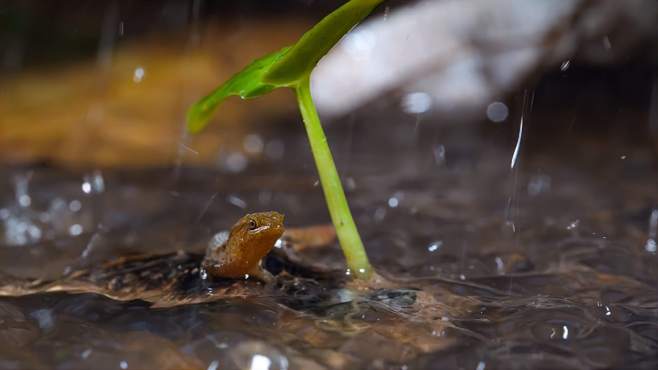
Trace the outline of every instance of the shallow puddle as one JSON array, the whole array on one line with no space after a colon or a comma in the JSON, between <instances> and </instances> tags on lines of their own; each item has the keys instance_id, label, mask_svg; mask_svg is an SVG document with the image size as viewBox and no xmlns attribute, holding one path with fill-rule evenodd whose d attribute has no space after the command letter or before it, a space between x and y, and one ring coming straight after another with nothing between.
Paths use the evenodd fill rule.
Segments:
<instances>
[{"instance_id":1,"label":"shallow puddle","mask_svg":"<svg viewBox=\"0 0 658 370\"><path fill-rule=\"evenodd\" d=\"M266 287L256 284L247 296L156 308L141 300L121 302L95 294L46 293L0 299L0 368L63 369L402 369L654 369L658 364L658 314L656 230L658 224L656 158L649 146L611 134L589 142L574 134L549 148L530 128L517 165L510 169L515 130L423 128L415 133L413 118L390 124L384 134L376 126L351 130L349 143L344 143L344 132L330 131L330 140L337 150L338 166L344 171L349 198L372 260L379 272L395 282L368 290L353 289L339 278L326 280L278 278L278 283ZM214 236L248 211L275 210L285 213L287 227L327 223L328 219L301 128L284 139L282 156L250 163L237 175L223 170L184 167L143 170L74 171L44 166L0 169L0 281L11 284L7 276L56 280L69 273L129 253L201 252ZM304 252L304 263L341 270L343 257L336 246Z\"/></svg>"}]
</instances>

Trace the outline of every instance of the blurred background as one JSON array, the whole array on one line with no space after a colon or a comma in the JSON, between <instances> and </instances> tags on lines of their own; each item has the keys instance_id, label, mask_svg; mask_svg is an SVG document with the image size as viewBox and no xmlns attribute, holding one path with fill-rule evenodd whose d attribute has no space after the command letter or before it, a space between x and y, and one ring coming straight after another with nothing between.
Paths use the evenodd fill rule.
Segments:
<instances>
[{"instance_id":1,"label":"blurred background","mask_svg":"<svg viewBox=\"0 0 658 370\"><path fill-rule=\"evenodd\" d=\"M9 0L0 4L0 160L7 164L45 161L74 166L169 166L181 161L191 164L222 165L228 157L256 159L266 151L275 156L281 152L280 141L266 142L252 130L298 130L294 99L285 91L244 104L231 100L217 116L208 133L191 139L184 134L183 119L186 107L254 58L291 42L340 2L307 0L273 1L64 1L55 3ZM656 133L657 9L654 1L522 1L517 0L471 1L388 1L379 8L370 20L353 31L319 66L313 76L315 97L327 124L363 119L363 112L384 111L422 120L424 126L447 126L461 124L507 127L515 135L523 93L528 93L538 116L558 113L561 119L550 119L545 129L555 131L591 126L592 131L605 132L604 125L623 125L643 139ZM622 111L634 117L620 122L600 118L614 116ZM579 111L587 109L587 119L578 119Z\"/></svg>"}]
</instances>

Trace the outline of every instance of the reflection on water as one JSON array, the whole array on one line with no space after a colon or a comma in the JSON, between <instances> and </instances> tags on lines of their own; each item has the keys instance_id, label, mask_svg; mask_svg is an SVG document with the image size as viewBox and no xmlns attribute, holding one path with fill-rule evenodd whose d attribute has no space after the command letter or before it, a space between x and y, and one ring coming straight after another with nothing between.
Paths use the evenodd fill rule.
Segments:
<instances>
[{"instance_id":1,"label":"reflection on water","mask_svg":"<svg viewBox=\"0 0 658 370\"><path fill-rule=\"evenodd\" d=\"M608 368L653 369L658 365L658 257L648 245L656 238L657 203L655 154L638 144L621 140L584 141L572 135L546 150L528 125L515 175L508 168L514 145L502 145L490 135L419 127L427 133L405 141L415 123L400 123L383 130L372 127L355 130L347 151L338 137L334 139L339 167L345 170L354 212L373 261L381 273L398 281L396 285L366 291L304 278L293 284L283 284L258 296L155 309L142 301L118 302L99 295L54 293L0 298L0 368L117 369L436 369L565 369ZM328 221L302 131L282 139L283 154L250 164L241 172L182 168L176 177L171 170L77 172L45 167L1 169L0 200L0 272L21 277L55 279L67 272L130 252L163 253L179 250L202 250L211 238L245 212L270 209L284 212L291 227ZM340 252L336 249L308 251L310 262L340 268ZM514 144L516 133L511 130L505 142ZM507 227L508 218L513 217L514 229Z\"/></svg>"}]
</instances>

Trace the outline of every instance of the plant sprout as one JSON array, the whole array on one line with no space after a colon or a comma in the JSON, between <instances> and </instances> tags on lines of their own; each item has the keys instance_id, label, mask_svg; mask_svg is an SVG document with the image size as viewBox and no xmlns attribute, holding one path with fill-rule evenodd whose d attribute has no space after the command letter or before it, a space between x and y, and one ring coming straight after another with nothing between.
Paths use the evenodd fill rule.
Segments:
<instances>
[{"instance_id":1,"label":"plant sprout","mask_svg":"<svg viewBox=\"0 0 658 370\"><path fill-rule=\"evenodd\" d=\"M306 130L329 212L350 271L357 277L367 278L371 275L372 269L359 234L350 211L338 173L311 95L310 86L310 75L318 62L345 34L368 15L382 0L350 0L323 19L305 34L293 45L279 50L254 61L208 95L190 107L187 116L188 130L192 133L198 133L207 125L214 111L228 96L238 96L244 99L259 97L279 87L287 87L295 90L299 107Z\"/></svg>"}]
</instances>

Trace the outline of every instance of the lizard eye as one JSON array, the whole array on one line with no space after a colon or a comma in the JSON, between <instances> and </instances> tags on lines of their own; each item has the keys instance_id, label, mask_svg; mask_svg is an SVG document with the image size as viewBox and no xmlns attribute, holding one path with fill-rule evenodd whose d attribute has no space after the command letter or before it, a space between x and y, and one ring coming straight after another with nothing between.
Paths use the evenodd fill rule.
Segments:
<instances>
[{"instance_id":1,"label":"lizard eye","mask_svg":"<svg viewBox=\"0 0 658 370\"><path fill-rule=\"evenodd\" d=\"M258 226L256 221L252 219L250 219L249 222L249 230L255 230Z\"/></svg>"}]
</instances>

